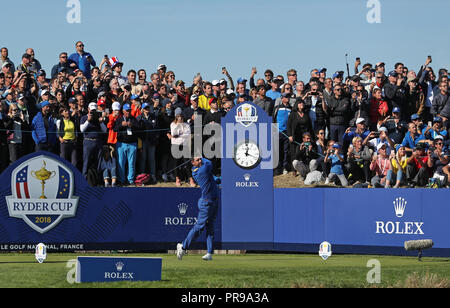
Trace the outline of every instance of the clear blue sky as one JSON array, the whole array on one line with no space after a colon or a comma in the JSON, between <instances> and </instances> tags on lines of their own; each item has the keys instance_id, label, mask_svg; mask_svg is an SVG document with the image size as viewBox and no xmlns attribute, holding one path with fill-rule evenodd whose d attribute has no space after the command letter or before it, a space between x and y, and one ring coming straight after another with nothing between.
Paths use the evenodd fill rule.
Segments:
<instances>
[{"instance_id":1,"label":"clear blue sky","mask_svg":"<svg viewBox=\"0 0 450 308\"><path fill-rule=\"evenodd\" d=\"M176 78L185 80L189 84L196 73L200 71L206 80L221 79L221 66L227 66L235 81L240 76L249 77L252 65L258 68L258 77L263 77L264 69L269 68L277 74L286 74L287 69L294 68L299 72L299 80L308 80L311 68L328 67L328 75L338 70L346 71L344 54L348 53L349 63L352 70L355 57L360 57L363 63L385 62L389 71L396 62L402 62L408 67L417 71L429 54L433 56L432 67L436 70L442 67L450 68L450 33L449 28L450 0L381 0L381 24L369 24L365 18L369 10L366 6L368 0L229 0L225 1L209 0L81 0L81 24L69 24L65 18L69 10L66 6L67 0L15 0L2 3L2 12L3 29L0 44L9 48L11 58L17 67L26 48L32 47L47 73L57 62L60 51L74 52L75 41L82 40L85 45L85 50L92 53L98 64L104 55L115 56L125 63L124 70L145 68L148 74L156 70L158 64L163 63L176 72Z\"/></svg>"}]
</instances>

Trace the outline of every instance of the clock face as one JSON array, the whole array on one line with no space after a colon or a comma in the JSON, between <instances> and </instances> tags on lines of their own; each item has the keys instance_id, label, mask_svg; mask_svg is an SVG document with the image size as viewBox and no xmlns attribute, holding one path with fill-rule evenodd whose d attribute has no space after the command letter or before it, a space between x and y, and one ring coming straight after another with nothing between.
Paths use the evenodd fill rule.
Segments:
<instances>
[{"instance_id":1,"label":"clock face","mask_svg":"<svg viewBox=\"0 0 450 308\"><path fill-rule=\"evenodd\" d=\"M245 141L236 145L234 155L234 160L236 164L240 167L244 169L252 169L256 167L260 163L261 159L261 155L260 150L258 146L255 142L249 141Z\"/></svg>"}]
</instances>

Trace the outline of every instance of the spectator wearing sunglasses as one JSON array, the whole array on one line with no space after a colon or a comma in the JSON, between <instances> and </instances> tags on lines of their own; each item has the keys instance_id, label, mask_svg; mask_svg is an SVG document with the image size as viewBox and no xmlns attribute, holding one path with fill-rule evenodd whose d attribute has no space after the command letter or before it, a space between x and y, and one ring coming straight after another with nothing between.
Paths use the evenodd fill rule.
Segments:
<instances>
[{"instance_id":1,"label":"spectator wearing sunglasses","mask_svg":"<svg viewBox=\"0 0 450 308\"><path fill-rule=\"evenodd\" d=\"M96 66L96 63L93 57L90 53L84 51L84 46L83 42L79 41L78 41L75 46L76 46L76 52L72 54L69 56L69 60L73 61L77 66L83 73L84 76L89 79L91 78L91 66L94 67Z\"/></svg>"}]
</instances>

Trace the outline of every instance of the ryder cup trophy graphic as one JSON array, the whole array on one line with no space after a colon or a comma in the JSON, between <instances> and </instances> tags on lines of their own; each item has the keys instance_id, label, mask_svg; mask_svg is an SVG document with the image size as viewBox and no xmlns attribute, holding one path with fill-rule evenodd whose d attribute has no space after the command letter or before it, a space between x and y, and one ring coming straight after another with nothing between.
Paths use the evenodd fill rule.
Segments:
<instances>
[{"instance_id":1,"label":"ryder cup trophy graphic","mask_svg":"<svg viewBox=\"0 0 450 308\"><path fill-rule=\"evenodd\" d=\"M61 160L57 156L52 157L38 152L38 153L31 155L21 163L17 163L11 174L11 195L5 197L8 207L9 217L21 219L29 226L36 231L42 234L48 232L59 224L63 219L75 216L78 202L78 197L73 195L75 188L75 181L72 170Z\"/></svg>"},{"instance_id":2,"label":"ryder cup trophy graphic","mask_svg":"<svg viewBox=\"0 0 450 308\"><path fill-rule=\"evenodd\" d=\"M52 178L56 175L56 172L54 171L50 171L46 169L46 163L47 162L43 161L43 165L41 169L37 171L32 171L31 174L33 177L40 181L41 181L42 189L42 194L40 198L41 199L47 199L47 198L44 193L46 181Z\"/></svg>"}]
</instances>

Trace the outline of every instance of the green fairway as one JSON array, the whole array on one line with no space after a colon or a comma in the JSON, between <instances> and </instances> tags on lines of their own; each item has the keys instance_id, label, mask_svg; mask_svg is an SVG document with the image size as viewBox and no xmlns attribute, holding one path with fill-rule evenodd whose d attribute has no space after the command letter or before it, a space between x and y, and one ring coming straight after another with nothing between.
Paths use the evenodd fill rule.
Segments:
<instances>
[{"instance_id":1,"label":"green fairway","mask_svg":"<svg viewBox=\"0 0 450 308\"><path fill-rule=\"evenodd\" d=\"M139 287L162 288L283 288L308 287L450 287L450 264L448 259L442 258L430 258L424 257L422 262L412 257L376 256L346 255L334 255L325 262L317 255L273 254L215 255L212 262L203 261L200 255L186 255L181 262L174 255L162 254L101 254L101 256L136 256L163 257L162 281L156 282L131 282L109 283L71 284L67 282L67 277L71 268L66 267L68 261L78 256L74 254L50 254L42 265L36 262L33 254L0 254L0 287L4 288L13 287L53 288L92 287L115 287L134 288ZM369 284L366 279L368 273L373 267L367 267L367 262L373 258L380 262L380 284ZM95 254L78 254L82 256L91 256Z\"/></svg>"}]
</instances>

